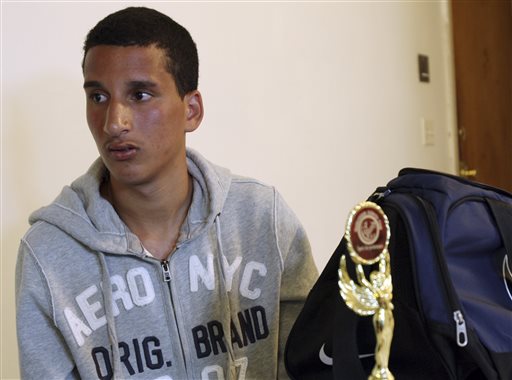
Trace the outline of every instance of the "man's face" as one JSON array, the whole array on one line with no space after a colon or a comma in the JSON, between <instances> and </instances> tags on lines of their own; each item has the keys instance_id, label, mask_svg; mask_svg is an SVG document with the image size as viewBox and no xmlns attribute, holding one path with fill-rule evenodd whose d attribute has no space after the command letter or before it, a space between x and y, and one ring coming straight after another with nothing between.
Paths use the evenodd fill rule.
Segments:
<instances>
[{"instance_id":1,"label":"man's face","mask_svg":"<svg viewBox=\"0 0 512 380\"><path fill-rule=\"evenodd\" d=\"M101 45L91 48L87 53L84 64L84 87L87 99L87 121L103 161L108 169L112 179L127 185L140 185L154 181L172 174L181 165L186 165L185 156L185 133L195 130L199 126L202 116L202 102L199 92L194 91L180 98L172 75L167 71L164 51L154 46L144 47L133 46L125 47Z\"/></svg>"}]
</instances>

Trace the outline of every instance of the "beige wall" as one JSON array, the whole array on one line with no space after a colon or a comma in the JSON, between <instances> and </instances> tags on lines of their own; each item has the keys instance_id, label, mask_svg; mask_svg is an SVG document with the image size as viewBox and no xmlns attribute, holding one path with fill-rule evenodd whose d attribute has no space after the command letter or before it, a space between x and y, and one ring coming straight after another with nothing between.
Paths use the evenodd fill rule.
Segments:
<instances>
[{"instance_id":1,"label":"beige wall","mask_svg":"<svg viewBox=\"0 0 512 380\"><path fill-rule=\"evenodd\" d=\"M416 166L451 172L455 171L454 108L448 7L445 1L383 2L304 3L155 3L155 7L170 15L190 30L198 45L201 64L200 87L204 96L206 116L200 129L189 137L189 143L215 162L230 167L234 172L256 177L277 186L303 222L309 234L318 266L322 268L340 240L349 208L367 197L376 186L386 183L404 166ZM1 378L18 378L14 314L14 268L18 241L29 226L26 221L30 211L51 201L64 185L83 172L97 155L85 122L80 66L82 41L87 31L103 16L125 5L121 3L10 3L2 2L2 212L1 263ZM418 82L417 53L430 56L431 82L426 84ZM421 118L430 119L435 133L435 144L422 145Z\"/></svg>"}]
</instances>

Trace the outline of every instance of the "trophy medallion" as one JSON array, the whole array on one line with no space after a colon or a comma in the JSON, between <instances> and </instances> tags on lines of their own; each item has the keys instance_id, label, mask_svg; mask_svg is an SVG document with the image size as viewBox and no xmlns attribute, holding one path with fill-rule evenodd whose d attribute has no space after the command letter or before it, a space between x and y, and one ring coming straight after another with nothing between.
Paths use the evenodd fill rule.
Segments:
<instances>
[{"instance_id":1,"label":"trophy medallion","mask_svg":"<svg viewBox=\"0 0 512 380\"><path fill-rule=\"evenodd\" d=\"M389 242L390 232L388 220L381 208L376 204L372 202L363 202L355 207L350 214L347 224L345 235L352 260L357 264L371 265L379 261L385 253Z\"/></svg>"}]
</instances>

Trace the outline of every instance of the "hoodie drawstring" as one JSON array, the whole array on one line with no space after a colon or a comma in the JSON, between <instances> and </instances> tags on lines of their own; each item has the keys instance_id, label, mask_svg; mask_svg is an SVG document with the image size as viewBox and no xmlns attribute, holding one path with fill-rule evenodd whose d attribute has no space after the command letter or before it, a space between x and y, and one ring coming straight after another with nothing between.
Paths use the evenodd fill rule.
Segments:
<instances>
[{"instance_id":1,"label":"hoodie drawstring","mask_svg":"<svg viewBox=\"0 0 512 380\"><path fill-rule=\"evenodd\" d=\"M100 251L98 256L100 261L102 280L102 292L105 309L105 313L108 335L112 350L112 368L113 374L112 379L122 379L122 374L118 341L113 308L113 302L112 287L110 277L104 254Z\"/></svg>"},{"instance_id":2,"label":"hoodie drawstring","mask_svg":"<svg viewBox=\"0 0 512 380\"><path fill-rule=\"evenodd\" d=\"M237 379L236 368L236 359L232 343L231 328L232 319L231 312L231 303L226 283L226 278L224 269L224 265L227 264L227 260L224 255L221 237L220 213L214 218L214 224L216 228L216 235L219 254L218 260L213 260L217 265L217 269L220 275L219 278L219 283L220 287L219 291L223 304L227 306L227 313L225 313L224 318L225 333L228 355L228 371L229 371L227 379Z\"/></svg>"}]
</instances>

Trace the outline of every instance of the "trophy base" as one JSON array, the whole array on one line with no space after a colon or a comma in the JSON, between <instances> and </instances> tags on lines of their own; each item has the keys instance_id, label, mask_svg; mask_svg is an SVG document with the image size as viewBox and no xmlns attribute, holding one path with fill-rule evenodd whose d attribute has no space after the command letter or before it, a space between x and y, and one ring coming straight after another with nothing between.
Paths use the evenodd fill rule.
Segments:
<instances>
[{"instance_id":1,"label":"trophy base","mask_svg":"<svg viewBox=\"0 0 512 380\"><path fill-rule=\"evenodd\" d=\"M394 380L394 377L390 371L386 368L382 368L380 369L374 368L368 378L368 380Z\"/></svg>"}]
</instances>

